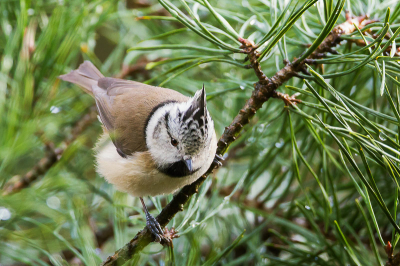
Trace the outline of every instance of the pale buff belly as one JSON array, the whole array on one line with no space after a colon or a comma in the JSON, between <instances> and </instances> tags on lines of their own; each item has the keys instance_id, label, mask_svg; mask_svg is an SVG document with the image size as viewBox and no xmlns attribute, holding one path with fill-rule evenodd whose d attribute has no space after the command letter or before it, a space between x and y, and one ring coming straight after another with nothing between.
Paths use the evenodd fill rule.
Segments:
<instances>
[{"instance_id":1,"label":"pale buff belly","mask_svg":"<svg viewBox=\"0 0 400 266\"><path fill-rule=\"evenodd\" d=\"M117 190L128 193L135 197L153 196L172 193L184 186L192 183L196 180L208 169L212 162L214 156L210 156L202 167L192 175L180 178L172 178L162 173L155 168L153 161L149 152L138 152L127 158L122 158L117 152L114 145L106 138L102 137L99 142L96 148L96 169L99 174L104 177L107 181L115 186ZM212 150L214 147L210 147ZM215 147L216 149L216 140Z\"/></svg>"}]
</instances>

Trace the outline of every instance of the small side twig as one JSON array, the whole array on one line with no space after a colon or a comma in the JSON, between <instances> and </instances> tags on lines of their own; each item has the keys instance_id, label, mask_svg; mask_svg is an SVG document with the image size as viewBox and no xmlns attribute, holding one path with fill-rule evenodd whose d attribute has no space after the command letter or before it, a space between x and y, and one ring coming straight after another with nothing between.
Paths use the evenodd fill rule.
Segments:
<instances>
[{"instance_id":1,"label":"small side twig","mask_svg":"<svg viewBox=\"0 0 400 266\"><path fill-rule=\"evenodd\" d=\"M393 247L389 241L385 248L385 251L388 257L388 259L385 265L386 266L400 266L400 252L395 255L393 255Z\"/></svg>"},{"instance_id":2,"label":"small side twig","mask_svg":"<svg viewBox=\"0 0 400 266\"><path fill-rule=\"evenodd\" d=\"M301 101L300 99L296 99L296 94L295 94L291 96L290 95L275 91L274 91L271 97L281 99L283 100L286 106L289 106L294 105L298 103L301 103Z\"/></svg>"}]
</instances>

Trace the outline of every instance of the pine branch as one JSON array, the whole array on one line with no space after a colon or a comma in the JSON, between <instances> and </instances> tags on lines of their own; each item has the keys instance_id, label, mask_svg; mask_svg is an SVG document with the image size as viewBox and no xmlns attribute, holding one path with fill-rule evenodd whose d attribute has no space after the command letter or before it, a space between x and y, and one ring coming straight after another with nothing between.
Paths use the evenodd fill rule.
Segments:
<instances>
[{"instance_id":1,"label":"pine branch","mask_svg":"<svg viewBox=\"0 0 400 266\"><path fill-rule=\"evenodd\" d=\"M218 142L217 154L223 155L227 150L230 144L234 142L244 126L248 124L250 120L266 101L268 101L271 97L284 99L289 97L276 91L281 85L297 75L298 72L305 72L305 60L299 63L296 59L291 63L287 63L285 67L283 68L270 78L267 78L263 72L258 61L257 47L250 41L239 37L239 40L242 44L243 53L247 54L251 64L249 68L253 68L258 80L254 85L254 90L251 96L229 126L225 128L225 130ZM197 193L199 188L206 178L210 174L218 167L213 163L205 174L192 184L184 187L175 195L170 203L164 207L160 214L156 218L162 227L165 227L178 212L183 210L183 208L193 194ZM371 22L366 20L366 16L353 18L347 18L346 22L336 26L323 42L319 46L307 59L310 60L323 57L326 52L330 52L332 48L339 44L341 35L351 33L356 30L353 23L360 29ZM105 266L114 265L121 265L138 253L150 243L154 241L154 237L146 227L128 243L123 247L115 252L115 254L107 258L101 265Z\"/></svg>"},{"instance_id":2,"label":"pine branch","mask_svg":"<svg viewBox=\"0 0 400 266\"><path fill-rule=\"evenodd\" d=\"M28 187L36 180L41 176L45 174L53 165L57 163L66 149L58 148L54 148L54 143L46 143L46 156L41 159L32 169L22 176L15 176L5 185L4 190L2 194L3 196L12 194L18 192L24 188ZM97 120L97 111L94 105L87 114L82 117L76 124L72 130L72 135L68 138L63 141L63 144L68 147L72 142L78 138L87 127Z\"/></svg>"}]
</instances>

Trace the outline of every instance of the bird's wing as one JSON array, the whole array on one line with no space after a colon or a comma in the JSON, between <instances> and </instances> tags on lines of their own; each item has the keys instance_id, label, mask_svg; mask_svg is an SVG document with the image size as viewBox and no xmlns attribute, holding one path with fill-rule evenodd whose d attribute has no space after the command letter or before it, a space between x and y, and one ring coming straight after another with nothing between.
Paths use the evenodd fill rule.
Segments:
<instances>
[{"instance_id":1,"label":"bird's wing","mask_svg":"<svg viewBox=\"0 0 400 266\"><path fill-rule=\"evenodd\" d=\"M176 91L159 87L155 87L137 82L112 78L101 78L93 90L101 120L104 125L109 132L114 144L121 156L131 155L135 152L143 151L147 150L145 131L149 118L156 108L170 102L180 102L187 101L189 98Z\"/></svg>"}]
</instances>

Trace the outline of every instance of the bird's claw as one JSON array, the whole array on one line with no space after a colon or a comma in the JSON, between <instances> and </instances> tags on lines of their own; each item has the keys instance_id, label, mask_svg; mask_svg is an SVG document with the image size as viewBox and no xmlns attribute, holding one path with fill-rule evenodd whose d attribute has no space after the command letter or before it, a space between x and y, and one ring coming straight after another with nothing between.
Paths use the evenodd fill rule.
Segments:
<instances>
[{"instance_id":1,"label":"bird's claw","mask_svg":"<svg viewBox=\"0 0 400 266\"><path fill-rule=\"evenodd\" d=\"M153 216L149 214L150 215L146 215L146 226L155 237L155 241L161 243L159 244L166 245L172 247L173 247L173 244L172 239L177 238L179 237L178 232L173 228L170 229L166 228L163 230L160 225L157 221Z\"/></svg>"},{"instance_id":2,"label":"bird's claw","mask_svg":"<svg viewBox=\"0 0 400 266\"><path fill-rule=\"evenodd\" d=\"M222 162L220 161L224 161L224 159L221 155L215 154L214 160L213 161L217 166L218 167L222 166Z\"/></svg>"},{"instance_id":3,"label":"bird's claw","mask_svg":"<svg viewBox=\"0 0 400 266\"><path fill-rule=\"evenodd\" d=\"M158 241L160 244L164 237L164 233L160 225L157 221L152 215L148 214L147 216L146 214L146 226L155 237L157 243Z\"/></svg>"}]
</instances>

